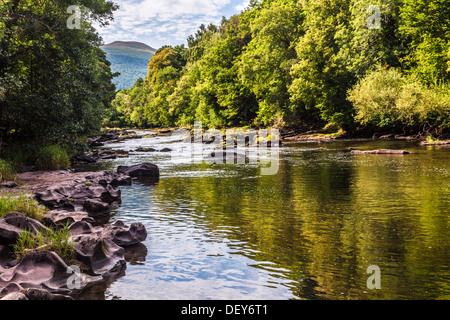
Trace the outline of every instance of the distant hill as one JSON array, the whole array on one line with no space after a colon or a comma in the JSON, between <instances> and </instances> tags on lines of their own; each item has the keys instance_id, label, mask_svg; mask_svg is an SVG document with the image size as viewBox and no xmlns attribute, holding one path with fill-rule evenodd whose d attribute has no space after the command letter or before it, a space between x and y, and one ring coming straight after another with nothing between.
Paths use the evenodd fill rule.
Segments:
<instances>
[{"instance_id":1,"label":"distant hill","mask_svg":"<svg viewBox=\"0 0 450 320\"><path fill-rule=\"evenodd\" d=\"M145 44L140 42L130 41L116 41L114 42L103 46L103 48L127 49L131 49L139 51L144 51L149 52L154 54L157 50Z\"/></svg>"},{"instance_id":2,"label":"distant hill","mask_svg":"<svg viewBox=\"0 0 450 320\"><path fill-rule=\"evenodd\" d=\"M130 41L129 42L123 41L117 41L101 47L105 52L109 61L111 62L111 68L113 72L118 72L122 75L113 79L117 89L120 90L133 87L137 80L137 79L146 77L148 69L148 62L157 50L143 43Z\"/></svg>"}]
</instances>

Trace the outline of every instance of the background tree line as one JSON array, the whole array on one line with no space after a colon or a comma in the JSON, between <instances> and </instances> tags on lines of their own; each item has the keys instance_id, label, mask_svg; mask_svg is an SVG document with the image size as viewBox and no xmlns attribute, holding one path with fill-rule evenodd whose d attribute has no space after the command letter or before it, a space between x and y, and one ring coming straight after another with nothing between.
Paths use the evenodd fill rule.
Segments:
<instances>
[{"instance_id":1,"label":"background tree line","mask_svg":"<svg viewBox=\"0 0 450 320\"><path fill-rule=\"evenodd\" d=\"M119 91L109 111L108 125L146 127L169 126L190 126L196 119L211 127L240 126L274 126L294 127L305 130L329 127L339 128L351 133L357 130L385 130L405 133L420 132L440 134L450 127L450 2L446 0L297 0L252 0L247 10L228 19L223 18L220 25L201 26L198 31L187 39L187 46L163 47L150 59L147 78L138 80L133 88ZM367 10L373 4L381 10L381 29L369 29L367 19L373 14Z\"/></svg>"}]
</instances>

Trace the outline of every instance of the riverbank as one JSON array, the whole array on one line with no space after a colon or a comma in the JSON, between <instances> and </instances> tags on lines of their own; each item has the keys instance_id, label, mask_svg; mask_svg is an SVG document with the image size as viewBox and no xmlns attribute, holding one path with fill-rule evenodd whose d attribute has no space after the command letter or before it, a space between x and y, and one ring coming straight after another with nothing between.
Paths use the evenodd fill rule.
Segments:
<instances>
[{"instance_id":1,"label":"riverbank","mask_svg":"<svg viewBox=\"0 0 450 320\"><path fill-rule=\"evenodd\" d=\"M111 210L121 203L120 185L132 185L134 179L143 179L157 182L159 178L159 170L155 165L143 164L138 166L121 168L116 173L106 172L74 172L70 170L46 172L28 172L17 175L19 185L2 192L1 197L13 197L19 194L30 194L42 205L46 207L45 214L39 220L28 217L19 212L9 212L0 218L0 299L13 300L50 300L73 299L92 283L107 282L123 274L126 267L126 253L132 251L145 251L139 245L147 238L147 229L138 221L128 226L120 221L109 224ZM31 245L27 254L19 259L15 255L14 248L27 233L29 238L42 238L42 234L53 234L66 229L72 246L68 248L73 251L73 259L65 261L53 251L47 249L49 244L45 243L37 247Z\"/></svg>"}]
</instances>

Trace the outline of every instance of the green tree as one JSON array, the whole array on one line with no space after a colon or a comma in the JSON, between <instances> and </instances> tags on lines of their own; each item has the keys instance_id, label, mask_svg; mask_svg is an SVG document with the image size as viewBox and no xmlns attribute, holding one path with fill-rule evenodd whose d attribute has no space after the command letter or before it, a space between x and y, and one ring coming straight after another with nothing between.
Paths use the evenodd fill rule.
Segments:
<instances>
[{"instance_id":1,"label":"green tree","mask_svg":"<svg viewBox=\"0 0 450 320\"><path fill-rule=\"evenodd\" d=\"M296 4L275 3L270 6L265 6L261 8L251 22L250 27L252 39L241 55L238 62L239 74L242 82L255 96L258 101L258 116L256 120L266 125L272 125L275 120L282 119L289 109L290 103L288 89L292 82L291 71L292 66L296 61L297 56L295 46L298 40L304 33L302 28L303 16L301 9Z\"/></svg>"},{"instance_id":2,"label":"green tree","mask_svg":"<svg viewBox=\"0 0 450 320\"><path fill-rule=\"evenodd\" d=\"M8 1L2 0L0 4L2 16L0 23L0 137L6 147L22 143L30 145L34 143L41 145L62 144L69 148L75 148L79 137L85 136L99 129L104 108L108 106L115 93L115 89L111 82L113 75L104 53L99 48L102 41L90 23L95 22L106 26L117 7L113 2L102 0L12 0ZM70 5L77 5L81 8L82 14L80 29L68 29L67 22L69 15L66 11Z\"/></svg>"},{"instance_id":3,"label":"green tree","mask_svg":"<svg viewBox=\"0 0 450 320\"><path fill-rule=\"evenodd\" d=\"M129 123L151 125L191 125L196 120L201 120L206 126L215 127L248 125L267 126L293 126L305 129L320 129L331 124L352 133L363 127L382 128L399 131L438 127L446 128L448 85L450 67L449 2L445 0L336 0L262 0L251 2L246 10L228 19L223 18L220 26L202 24L198 31L187 39L188 46L162 47L150 62L146 82L137 84L132 90L119 93L115 102L124 113L122 117ZM399 95L391 100L390 90ZM371 23L373 17L380 20ZM369 97L364 90L371 93Z\"/></svg>"},{"instance_id":4,"label":"green tree","mask_svg":"<svg viewBox=\"0 0 450 320\"><path fill-rule=\"evenodd\" d=\"M446 0L405 0L401 10L401 19L400 31L411 40L409 42L411 49L407 61L407 65L412 69L411 73L419 75L425 81L430 83L450 80L450 73L448 69L450 62L449 56L450 48L450 2Z\"/></svg>"},{"instance_id":5,"label":"green tree","mask_svg":"<svg viewBox=\"0 0 450 320\"><path fill-rule=\"evenodd\" d=\"M240 125L244 123L248 123L255 115L255 110L256 106L253 94L240 82L238 75L238 69L236 61L249 41L247 34L241 31L242 24L240 16L234 16L224 23L223 23L219 31L211 40L210 46L204 53L201 59L197 62L201 80L197 82L194 92L194 96L198 94L198 106L196 112L196 117L207 125L212 127Z\"/></svg>"}]
</instances>

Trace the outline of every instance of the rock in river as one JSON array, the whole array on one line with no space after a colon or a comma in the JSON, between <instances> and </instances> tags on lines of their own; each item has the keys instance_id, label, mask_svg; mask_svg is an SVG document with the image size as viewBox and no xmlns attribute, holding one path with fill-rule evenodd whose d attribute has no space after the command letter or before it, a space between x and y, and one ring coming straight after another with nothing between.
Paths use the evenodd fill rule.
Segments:
<instances>
[{"instance_id":1,"label":"rock in river","mask_svg":"<svg viewBox=\"0 0 450 320\"><path fill-rule=\"evenodd\" d=\"M77 255L77 259L89 267L91 275L104 275L105 273L116 272L124 267L126 263L124 257L124 248L117 246L112 240L100 237L95 234L81 234L81 235L74 237L74 249Z\"/></svg>"},{"instance_id":2,"label":"rock in river","mask_svg":"<svg viewBox=\"0 0 450 320\"><path fill-rule=\"evenodd\" d=\"M132 177L137 178L149 178L157 180L159 180L160 173L159 170L158 166L155 165L150 163L142 163L144 164L140 164L132 166L119 166L117 170L118 173L126 174Z\"/></svg>"},{"instance_id":3,"label":"rock in river","mask_svg":"<svg viewBox=\"0 0 450 320\"><path fill-rule=\"evenodd\" d=\"M351 153L356 154L379 154L390 155L388 154L395 155L403 155L410 154L410 152L403 150L384 149L379 149L381 150L372 150L366 151L356 150L352 150Z\"/></svg>"}]
</instances>

